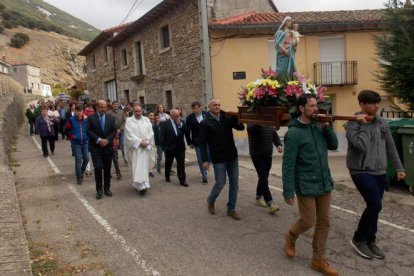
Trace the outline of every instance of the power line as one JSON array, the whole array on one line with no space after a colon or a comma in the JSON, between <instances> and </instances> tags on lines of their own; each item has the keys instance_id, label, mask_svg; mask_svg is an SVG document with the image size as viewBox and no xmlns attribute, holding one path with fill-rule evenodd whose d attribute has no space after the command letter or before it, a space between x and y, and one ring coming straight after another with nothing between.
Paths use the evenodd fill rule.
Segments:
<instances>
[{"instance_id":1,"label":"power line","mask_svg":"<svg viewBox=\"0 0 414 276\"><path fill-rule=\"evenodd\" d=\"M120 25L124 23L133 12L142 4L143 0L141 0L137 5L138 0L135 0L134 4L132 6L125 17L120 24Z\"/></svg>"}]
</instances>

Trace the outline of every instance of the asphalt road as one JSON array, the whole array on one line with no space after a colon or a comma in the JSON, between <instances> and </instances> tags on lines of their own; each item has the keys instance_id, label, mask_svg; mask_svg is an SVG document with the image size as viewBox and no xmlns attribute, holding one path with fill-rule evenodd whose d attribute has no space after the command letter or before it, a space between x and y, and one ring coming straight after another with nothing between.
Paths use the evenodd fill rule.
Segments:
<instances>
[{"instance_id":1,"label":"asphalt road","mask_svg":"<svg viewBox=\"0 0 414 276\"><path fill-rule=\"evenodd\" d=\"M21 134L18 143L18 150L14 155L21 165L17 170L18 189L29 231L28 236L36 236L56 244L57 254L73 244L66 240L81 240L92 247L94 260L107 266L115 275L319 275L310 269L312 234L311 230L297 241L297 256L292 260L285 257L282 249L284 234L298 216L297 208L286 205L281 196L281 178L274 175L270 176L270 183L276 203L281 209L276 215L269 215L265 209L254 205L257 176L246 158L241 158L239 190L237 208L243 219L236 221L226 215L227 185L216 202L216 215L209 215L206 206L206 198L213 184L213 172L209 173L209 185L202 185L194 155L188 152L186 169L189 188L179 186L177 177L173 176L171 183L165 183L162 175L151 179L152 189L143 197L131 187L129 168L121 164L123 179L119 181L113 179L112 184L113 197L96 200L93 177L86 177L83 186L76 185L74 177L74 161L71 156L69 142L58 140L55 155L48 160L43 158L33 139L25 134ZM385 196L378 236L378 244L386 253L386 260L365 260L356 255L349 243L364 205L359 194L349 186L340 185L333 193L331 229L328 245L328 261L344 275L414 275L414 233L413 206L403 202L413 202L409 195L395 197L389 192ZM79 257L62 254L66 262L79 261ZM44 223L41 227L35 224L40 220Z\"/></svg>"}]
</instances>

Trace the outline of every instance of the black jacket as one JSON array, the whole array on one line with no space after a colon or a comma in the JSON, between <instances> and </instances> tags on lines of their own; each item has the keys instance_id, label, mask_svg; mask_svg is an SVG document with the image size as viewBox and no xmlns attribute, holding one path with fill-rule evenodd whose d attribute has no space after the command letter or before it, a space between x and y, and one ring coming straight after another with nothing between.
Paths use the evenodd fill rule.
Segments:
<instances>
[{"instance_id":1,"label":"black jacket","mask_svg":"<svg viewBox=\"0 0 414 276\"><path fill-rule=\"evenodd\" d=\"M234 140L232 129L240 130L244 130L245 128L243 124L238 124L238 120L237 117L232 117L228 116L223 112L221 110L219 121L217 121L209 112L205 119L201 122L200 129L200 141L201 157L203 162L208 162L207 147L208 144L210 152L212 163L220 163L234 161L238 155Z\"/></svg>"},{"instance_id":2,"label":"black jacket","mask_svg":"<svg viewBox=\"0 0 414 276\"><path fill-rule=\"evenodd\" d=\"M176 150L181 151L185 151L186 147L185 148L184 135L186 130L185 125L183 121L181 121L181 127L177 129L178 133L178 135L177 136L175 132L172 123L170 119L167 120L163 122L161 122L159 136L159 142L163 149L167 151L174 151Z\"/></svg>"},{"instance_id":3,"label":"black jacket","mask_svg":"<svg viewBox=\"0 0 414 276\"><path fill-rule=\"evenodd\" d=\"M97 143L98 138L105 139L109 141L108 145L104 148L112 148L113 141L116 134L117 130L115 126L115 119L111 115L107 114L105 116L105 125L104 130L101 129L99 117L98 113L94 113L88 117L87 129L87 133L89 140L89 150L91 151L101 149L101 148Z\"/></svg>"},{"instance_id":4,"label":"black jacket","mask_svg":"<svg viewBox=\"0 0 414 276\"><path fill-rule=\"evenodd\" d=\"M200 143L200 133L199 135L200 130L200 126L201 122L199 123L194 113L192 113L186 117L186 138L188 145L193 145L198 147ZM201 112L203 119L207 116L207 112L203 111Z\"/></svg>"},{"instance_id":5,"label":"black jacket","mask_svg":"<svg viewBox=\"0 0 414 276\"><path fill-rule=\"evenodd\" d=\"M251 156L272 157L273 153L273 144L277 147L282 145L281 141L276 131L276 129L268 126L256 125L248 125L247 127L249 147L249 151Z\"/></svg>"}]
</instances>

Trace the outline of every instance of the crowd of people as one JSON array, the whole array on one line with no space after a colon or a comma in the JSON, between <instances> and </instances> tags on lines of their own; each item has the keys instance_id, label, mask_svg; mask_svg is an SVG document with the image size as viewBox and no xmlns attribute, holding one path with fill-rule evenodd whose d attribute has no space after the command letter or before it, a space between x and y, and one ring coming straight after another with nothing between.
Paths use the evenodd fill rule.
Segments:
<instances>
[{"instance_id":1,"label":"crowd of people","mask_svg":"<svg viewBox=\"0 0 414 276\"><path fill-rule=\"evenodd\" d=\"M42 141L43 157L49 157L47 142L53 156L55 149L55 141L60 137L70 140L75 163L75 173L77 184L81 184L91 156L94 170L97 199L113 195L111 188L111 163L115 166L116 178L121 179L117 150L121 150L124 162L131 169L131 185L143 196L150 187L150 179L155 172L161 175L161 162L164 154L164 172L165 182L171 182L172 165L175 158L179 185L188 187L185 169L185 156L186 144L195 150L201 177L201 183L208 184L209 166L213 166L215 181L207 198L207 210L213 216L216 212L215 203L228 179L229 185L227 215L238 221L242 218L236 209L239 176L238 154L232 130L243 131L245 127L236 116L231 116L221 110L220 99L211 99L208 105L208 111L202 111L201 102L191 103L192 112L184 119L181 107L165 112L163 105L158 105L157 110L144 115L141 104L100 100L96 104L88 103L84 104L70 103L66 109L63 102L51 103L40 102L38 108L31 104L26 113L30 128L30 135L39 134ZM310 94L302 94L296 102L301 115L291 120L283 145L275 129L269 126L247 125L250 156L258 176L255 203L272 214L278 211L270 192L268 179L272 164L273 146L283 155L282 176L284 198L287 204L293 205L297 202L300 217L285 233L284 253L291 258L295 258L295 241L305 232L315 226L312 245L313 253L311 268L326 275L340 275L326 260L326 246L330 225L330 213L331 195L334 185L328 163L328 150L336 150L338 146L337 137L330 123L318 123L313 116L317 111L317 100ZM376 243L378 216L382 207L382 198L387 180L386 171L386 155L396 168L398 180L404 179L406 174L397 152L388 126L384 119L377 115L380 96L375 91L366 90L359 92L358 99L361 111L357 113L357 119L345 125L348 143L347 166L356 187L367 204L350 244L361 257L383 259L385 255ZM368 120L369 115L375 119Z\"/></svg>"}]
</instances>

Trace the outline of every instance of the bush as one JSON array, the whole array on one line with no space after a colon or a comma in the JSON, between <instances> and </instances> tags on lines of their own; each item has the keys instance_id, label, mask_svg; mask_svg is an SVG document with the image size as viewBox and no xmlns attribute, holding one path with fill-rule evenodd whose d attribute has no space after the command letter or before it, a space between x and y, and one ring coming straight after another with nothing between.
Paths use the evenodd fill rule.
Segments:
<instances>
[{"instance_id":1,"label":"bush","mask_svg":"<svg viewBox=\"0 0 414 276\"><path fill-rule=\"evenodd\" d=\"M5 27L1 22L0 25L0 34L4 32Z\"/></svg>"},{"instance_id":2,"label":"bush","mask_svg":"<svg viewBox=\"0 0 414 276\"><path fill-rule=\"evenodd\" d=\"M11 39L11 45L16 48L20 48L22 47L29 42L30 39L28 35L26 34L20 33L16 33Z\"/></svg>"}]
</instances>

